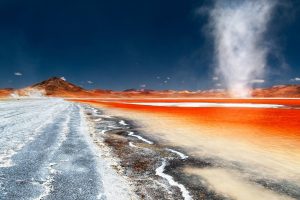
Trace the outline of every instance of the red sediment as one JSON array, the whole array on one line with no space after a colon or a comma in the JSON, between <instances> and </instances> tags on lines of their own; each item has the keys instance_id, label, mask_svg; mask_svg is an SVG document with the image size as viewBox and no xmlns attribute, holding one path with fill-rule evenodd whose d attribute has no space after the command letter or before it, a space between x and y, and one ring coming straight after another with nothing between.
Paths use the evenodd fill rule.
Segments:
<instances>
[{"instance_id":1,"label":"red sediment","mask_svg":"<svg viewBox=\"0 0 300 200\"><path fill-rule=\"evenodd\" d=\"M257 130L253 134L258 137L272 138L274 136L300 142L300 109L294 109L256 108L234 108L212 107L208 108L198 107L171 107L153 106L130 104L125 104L120 102L112 102L92 100L79 100L82 102L95 104L99 104L103 106L128 110L159 115L170 116L188 123L197 124L216 128L216 130L234 130L233 128L241 130L243 129L248 131L248 134L252 130ZM227 103L265 103L272 104L295 105L300 105L300 100L296 99L215 99L167 99L151 100L126 100L122 102L202 102Z\"/></svg>"},{"instance_id":2,"label":"red sediment","mask_svg":"<svg viewBox=\"0 0 300 200\"><path fill-rule=\"evenodd\" d=\"M262 98L261 99L257 98L242 99L224 98L218 98L220 99L212 98L200 98L196 99L192 98L186 99L177 98L179 99L165 98L155 98L151 99L120 99L116 100L116 99L111 100L111 102L168 102L172 103L191 102L195 102L216 103L244 103L265 104L270 104L291 105L296 105L300 106L300 99L293 98L289 99L284 99L280 98L276 99L277 98L272 99Z\"/></svg>"}]
</instances>

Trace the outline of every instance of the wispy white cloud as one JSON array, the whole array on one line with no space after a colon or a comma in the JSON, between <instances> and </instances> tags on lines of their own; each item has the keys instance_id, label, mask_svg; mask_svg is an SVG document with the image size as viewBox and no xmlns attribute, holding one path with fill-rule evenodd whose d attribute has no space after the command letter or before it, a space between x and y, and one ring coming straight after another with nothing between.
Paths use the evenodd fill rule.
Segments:
<instances>
[{"instance_id":1,"label":"wispy white cloud","mask_svg":"<svg viewBox=\"0 0 300 200\"><path fill-rule=\"evenodd\" d=\"M250 82L255 83L264 83L266 81L262 79L255 79Z\"/></svg>"},{"instance_id":2,"label":"wispy white cloud","mask_svg":"<svg viewBox=\"0 0 300 200\"><path fill-rule=\"evenodd\" d=\"M295 82L296 81L300 81L300 77L296 77L292 79L290 79L290 81Z\"/></svg>"},{"instance_id":3,"label":"wispy white cloud","mask_svg":"<svg viewBox=\"0 0 300 200\"><path fill-rule=\"evenodd\" d=\"M211 78L213 79L212 80L216 81L219 80L219 77L215 76Z\"/></svg>"},{"instance_id":4,"label":"wispy white cloud","mask_svg":"<svg viewBox=\"0 0 300 200\"><path fill-rule=\"evenodd\" d=\"M146 84L141 84L140 86L141 88L145 88L146 86Z\"/></svg>"},{"instance_id":5,"label":"wispy white cloud","mask_svg":"<svg viewBox=\"0 0 300 200\"><path fill-rule=\"evenodd\" d=\"M15 72L14 75L17 76L21 76L24 75L20 72Z\"/></svg>"},{"instance_id":6,"label":"wispy white cloud","mask_svg":"<svg viewBox=\"0 0 300 200\"><path fill-rule=\"evenodd\" d=\"M86 82L89 84L93 84L93 82L89 80Z\"/></svg>"}]
</instances>

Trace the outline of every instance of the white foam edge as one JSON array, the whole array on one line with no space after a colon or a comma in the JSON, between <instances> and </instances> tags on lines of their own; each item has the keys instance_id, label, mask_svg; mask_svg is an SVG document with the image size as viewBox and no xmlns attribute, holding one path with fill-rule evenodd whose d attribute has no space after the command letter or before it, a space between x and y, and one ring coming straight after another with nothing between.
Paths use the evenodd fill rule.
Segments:
<instances>
[{"instance_id":1,"label":"white foam edge","mask_svg":"<svg viewBox=\"0 0 300 200\"><path fill-rule=\"evenodd\" d=\"M134 132L128 132L128 135L134 137L135 137L143 141L144 142L148 143L149 144L153 144L153 142L144 138L141 136L134 134Z\"/></svg>"},{"instance_id":2,"label":"white foam edge","mask_svg":"<svg viewBox=\"0 0 300 200\"><path fill-rule=\"evenodd\" d=\"M187 159L188 157L188 156L178 151L168 148L166 148L166 150L176 154L182 159Z\"/></svg>"},{"instance_id":3,"label":"white foam edge","mask_svg":"<svg viewBox=\"0 0 300 200\"><path fill-rule=\"evenodd\" d=\"M167 160L163 159L162 164L154 171L156 171L156 175L157 175L167 180L170 185L173 186L178 187L180 190L184 199L187 200L192 200L192 198L189 193L189 192L185 187L185 186L175 181L172 176L169 175L164 173L164 172L166 165L166 161Z\"/></svg>"}]
</instances>

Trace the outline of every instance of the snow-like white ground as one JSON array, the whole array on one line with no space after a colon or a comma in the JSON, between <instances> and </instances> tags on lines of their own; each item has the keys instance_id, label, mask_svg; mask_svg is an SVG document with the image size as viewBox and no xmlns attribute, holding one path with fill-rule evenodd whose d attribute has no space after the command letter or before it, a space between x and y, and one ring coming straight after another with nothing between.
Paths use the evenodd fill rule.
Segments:
<instances>
[{"instance_id":1,"label":"snow-like white ground","mask_svg":"<svg viewBox=\"0 0 300 200\"><path fill-rule=\"evenodd\" d=\"M124 179L119 176L116 172L112 170L108 163L101 159L101 151L95 147L89 136L89 128L84 113L86 108L78 104L65 101L61 99L37 99L35 100L20 100L0 101L0 199L118 199L121 195L123 199L131 199L129 190L126 186Z\"/></svg>"}]
</instances>

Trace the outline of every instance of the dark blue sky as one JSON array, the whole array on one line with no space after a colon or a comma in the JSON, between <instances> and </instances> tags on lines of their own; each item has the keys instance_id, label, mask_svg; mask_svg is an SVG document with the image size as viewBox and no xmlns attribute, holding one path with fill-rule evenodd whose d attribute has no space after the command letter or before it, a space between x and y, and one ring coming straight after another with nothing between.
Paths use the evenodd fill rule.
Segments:
<instances>
[{"instance_id":1,"label":"dark blue sky","mask_svg":"<svg viewBox=\"0 0 300 200\"><path fill-rule=\"evenodd\" d=\"M204 32L208 16L195 14L200 7L210 6L211 1L189 0L111 0L107 1L99 0L53 0L49 1L33 0L0 0L0 87L22 87L48 78L52 76L62 76L70 81L87 88L100 88L120 90L130 88L137 88L145 84L147 88L158 89L205 89L214 87L212 79L213 73L212 65L213 55L212 41ZM270 28L272 36L277 45L276 53L285 60L287 67L282 67L282 63L278 65L278 59L271 58L265 85L289 83L291 78L300 77L300 62L299 58L300 46L300 24L299 3L295 0L288 5L277 9ZM18 77L14 72L18 72L23 75ZM86 82L93 81L92 85Z\"/></svg>"}]
</instances>

